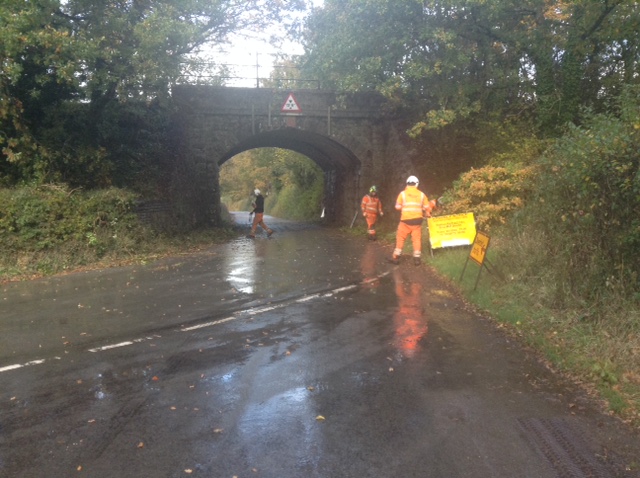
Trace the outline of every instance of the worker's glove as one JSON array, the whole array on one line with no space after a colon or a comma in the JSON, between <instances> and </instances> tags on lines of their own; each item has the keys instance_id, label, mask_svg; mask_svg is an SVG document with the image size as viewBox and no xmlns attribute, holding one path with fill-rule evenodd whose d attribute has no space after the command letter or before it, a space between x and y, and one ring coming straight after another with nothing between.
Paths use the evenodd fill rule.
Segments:
<instances>
[{"instance_id":1,"label":"worker's glove","mask_svg":"<svg viewBox=\"0 0 640 478\"><path fill-rule=\"evenodd\" d=\"M381 210L380 212L380 215L381 217L385 215L384 214Z\"/></svg>"}]
</instances>

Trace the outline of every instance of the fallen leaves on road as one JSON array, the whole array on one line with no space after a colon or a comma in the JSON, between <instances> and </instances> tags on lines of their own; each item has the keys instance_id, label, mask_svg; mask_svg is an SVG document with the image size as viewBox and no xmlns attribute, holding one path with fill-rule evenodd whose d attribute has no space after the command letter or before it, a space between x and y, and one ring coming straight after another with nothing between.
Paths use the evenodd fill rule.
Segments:
<instances>
[{"instance_id":1,"label":"fallen leaves on road","mask_svg":"<svg viewBox=\"0 0 640 478\"><path fill-rule=\"evenodd\" d=\"M321 415L318 415L316 418L317 421L324 421L325 419L325 417Z\"/></svg>"}]
</instances>

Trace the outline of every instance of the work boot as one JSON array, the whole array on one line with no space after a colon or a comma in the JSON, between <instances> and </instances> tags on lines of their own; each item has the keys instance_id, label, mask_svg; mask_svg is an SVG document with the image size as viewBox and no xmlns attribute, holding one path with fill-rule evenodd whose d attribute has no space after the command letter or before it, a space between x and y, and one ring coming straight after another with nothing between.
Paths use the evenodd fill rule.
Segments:
<instances>
[{"instance_id":1,"label":"work boot","mask_svg":"<svg viewBox=\"0 0 640 478\"><path fill-rule=\"evenodd\" d=\"M255 239L255 235L251 234L249 234L245 237L251 239Z\"/></svg>"},{"instance_id":2,"label":"work boot","mask_svg":"<svg viewBox=\"0 0 640 478\"><path fill-rule=\"evenodd\" d=\"M420 266L422 263L421 258L419 257L414 257L414 265L416 266Z\"/></svg>"},{"instance_id":3,"label":"work boot","mask_svg":"<svg viewBox=\"0 0 640 478\"><path fill-rule=\"evenodd\" d=\"M389 262L395 265L398 265L399 263L399 257L393 256L389 259L388 260Z\"/></svg>"},{"instance_id":4,"label":"work boot","mask_svg":"<svg viewBox=\"0 0 640 478\"><path fill-rule=\"evenodd\" d=\"M371 240L374 241L378 240L377 239L377 236L374 234L371 235Z\"/></svg>"},{"instance_id":5,"label":"work boot","mask_svg":"<svg viewBox=\"0 0 640 478\"><path fill-rule=\"evenodd\" d=\"M271 237L271 236L274 232L273 230L269 230L267 233L267 237Z\"/></svg>"}]
</instances>

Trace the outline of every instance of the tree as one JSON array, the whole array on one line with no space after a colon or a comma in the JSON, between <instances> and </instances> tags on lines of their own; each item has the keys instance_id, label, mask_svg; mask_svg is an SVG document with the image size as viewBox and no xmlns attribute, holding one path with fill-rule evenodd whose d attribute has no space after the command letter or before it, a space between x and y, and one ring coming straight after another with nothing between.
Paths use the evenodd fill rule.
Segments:
<instances>
[{"instance_id":1,"label":"tree","mask_svg":"<svg viewBox=\"0 0 640 478\"><path fill-rule=\"evenodd\" d=\"M260 28L282 17L282 13L302 7L302 0L65 0L4 0L0 7L0 146L4 149L0 162L0 175L12 180L33 178L37 170L41 179L50 177L53 166L50 161L60 144L48 145L42 143L42 129L51 124L48 116L63 103L72 101L79 105L84 123L81 150L99 151L101 146L100 129L108 106L113 102L147 101L168 98L171 85L180 74L183 61L189 61L188 55L209 42L223 43L230 33L244 28Z\"/></svg>"},{"instance_id":2,"label":"tree","mask_svg":"<svg viewBox=\"0 0 640 478\"><path fill-rule=\"evenodd\" d=\"M305 47L304 68L324 80L329 86L349 90L375 89L415 112L416 122L413 132L416 136L427 129L442 128L453 123L495 114L499 120L529 112L537 116L541 131L554 134L565 122L577 120L580 105L597 104L604 97L615 95L624 81L637 81L640 7L634 0L567 0L560 2L545 0L505 0L498 2L476 0L326 0L324 7L314 10L307 19L300 36Z\"/></svg>"},{"instance_id":3,"label":"tree","mask_svg":"<svg viewBox=\"0 0 640 478\"><path fill-rule=\"evenodd\" d=\"M310 220L321 209L324 187L324 177L321 168L307 157L293 151L279 148L257 148L239 154L223 165L220 171L220 184L224 203L232 210L242 210L247 208L253 189L257 187L267 196L267 203L270 213L287 219Z\"/></svg>"},{"instance_id":4,"label":"tree","mask_svg":"<svg viewBox=\"0 0 640 478\"><path fill-rule=\"evenodd\" d=\"M310 85L308 80L301 78L300 71L300 67L297 63L297 58L283 55L274 64L269 79L262 80L261 86L265 88L283 88L287 87L292 88L298 87L307 88L318 85L314 80L312 85Z\"/></svg>"}]
</instances>

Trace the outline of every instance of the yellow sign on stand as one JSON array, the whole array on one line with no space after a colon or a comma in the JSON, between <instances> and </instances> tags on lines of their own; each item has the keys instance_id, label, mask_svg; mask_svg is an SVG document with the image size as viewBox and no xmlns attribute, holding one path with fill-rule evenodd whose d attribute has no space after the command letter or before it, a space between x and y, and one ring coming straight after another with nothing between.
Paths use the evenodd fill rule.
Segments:
<instances>
[{"instance_id":1,"label":"yellow sign on stand","mask_svg":"<svg viewBox=\"0 0 640 478\"><path fill-rule=\"evenodd\" d=\"M475 261L478 265L482 265L484 262L485 256L489 245L490 239L488 235L484 233L479 231L476 237L470 252L470 258Z\"/></svg>"},{"instance_id":2,"label":"yellow sign on stand","mask_svg":"<svg viewBox=\"0 0 640 478\"><path fill-rule=\"evenodd\" d=\"M479 231L474 239L472 247L466 261L459 280L462 281L467 265L470 259L480 266L474 287L474 291L477 287L483 267L490 271L492 270L488 268L489 260L485 258L490 240L490 236L483 232Z\"/></svg>"},{"instance_id":3,"label":"yellow sign on stand","mask_svg":"<svg viewBox=\"0 0 640 478\"><path fill-rule=\"evenodd\" d=\"M431 249L468 245L472 244L476 235L475 219L473 213L464 213L451 215L432 217L427 220Z\"/></svg>"}]
</instances>

